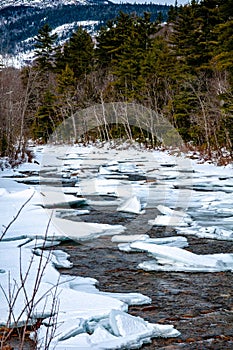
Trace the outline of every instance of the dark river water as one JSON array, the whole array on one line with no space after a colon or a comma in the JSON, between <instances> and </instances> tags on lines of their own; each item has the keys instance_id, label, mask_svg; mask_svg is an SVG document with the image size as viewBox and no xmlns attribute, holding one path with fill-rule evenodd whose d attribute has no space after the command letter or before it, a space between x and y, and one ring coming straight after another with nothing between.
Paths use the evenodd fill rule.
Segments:
<instances>
[{"instance_id":1,"label":"dark river water","mask_svg":"<svg viewBox=\"0 0 233 350\"><path fill-rule=\"evenodd\" d=\"M138 263L150 259L144 252L127 253L119 250L117 244L111 241L111 236L102 236L93 240L79 241L65 241L58 247L70 255L70 261L74 264L72 269L60 269L60 273L86 277L93 277L99 281L98 287L101 291L116 292L138 292L144 294L152 299L152 303L147 305L129 307L129 314L142 317L152 323L171 324L182 334L177 338L156 338L149 344L144 345L142 349L165 349L169 350L182 349L217 349L233 349L233 272L200 273L168 272L150 272L139 269ZM146 198L142 196L147 203L145 214L139 215L116 211L117 205L109 205L109 201L114 201L115 197L110 193L94 195L83 192L88 203L84 208L89 210L89 214L79 216L67 214L67 219L114 225L118 224L126 226L126 234L147 234L152 238L156 238L177 235L176 229L168 226L148 226L148 220L154 219L158 213L157 206L161 203L171 207L188 208L193 221L197 222L197 230L203 227L214 226L227 228L232 230L232 215L230 201L232 204L233 183L232 178L225 177L219 180L219 176L215 174L197 173L190 169L182 169L172 163L161 164L161 160L143 157L135 162L140 170L146 164L146 176L141 172L129 172L125 180L126 171L121 173L124 190L127 186L127 180L131 190L136 184L138 194L141 190L142 181L151 184L151 192ZM189 245L186 249L197 254L233 253L233 240L220 240L198 237L189 232L187 236ZM81 166L81 179L86 178L83 174L87 169L87 176L98 173L99 164L93 164L93 159L90 155ZM66 174L71 174L75 172L75 167L66 159ZM40 179L42 185L44 177L49 185L48 174L49 170L45 170ZM49 178L53 179L60 176L50 170ZM67 186L74 186L76 181L74 176L74 183L67 181ZM130 158L128 162L128 169L132 170L129 166L135 159ZM99 163L106 163L105 155ZM116 190L120 191L122 187L118 185ZM186 235L184 230L178 235ZM178 204L174 207L174 198ZM100 203L92 205L96 201Z\"/></svg>"},{"instance_id":2,"label":"dark river water","mask_svg":"<svg viewBox=\"0 0 233 350\"><path fill-rule=\"evenodd\" d=\"M129 307L129 313L142 317L152 323L173 324L181 333L181 337L169 339L157 338L150 344L144 345L142 349L233 349L233 276L231 272L206 273L190 273L146 272L137 268L138 261L145 260L145 255L141 253L126 253L119 251L117 245L111 242L111 237L102 237L92 241L84 242L80 244L75 244L71 241L61 246L63 250L70 254L70 259L73 263L73 267L70 271L64 270L60 271L67 274L96 278L99 282L99 290L113 292L138 292L150 297L152 301L151 305L133 306ZM92 211L90 215L83 216L81 220L113 224L119 223L130 226L130 233L139 233L141 228L140 222L132 220L133 214L116 213L106 216L104 208L100 211ZM232 242L201 239L189 235L189 249L195 253L200 254L233 252ZM159 237L170 236L174 233L172 229L154 227L147 233L152 237ZM142 215L141 226L146 218Z\"/></svg>"}]
</instances>

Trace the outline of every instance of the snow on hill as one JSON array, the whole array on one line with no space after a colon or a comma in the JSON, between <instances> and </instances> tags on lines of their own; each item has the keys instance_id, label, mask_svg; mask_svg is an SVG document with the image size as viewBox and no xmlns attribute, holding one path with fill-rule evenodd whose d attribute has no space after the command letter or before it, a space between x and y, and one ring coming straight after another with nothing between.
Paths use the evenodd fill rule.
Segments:
<instances>
[{"instance_id":1,"label":"snow on hill","mask_svg":"<svg viewBox=\"0 0 233 350\"><path fill-rule=\"evenodd\" d=\"M34 59L34 50L33 50L35 42L35 37L31 37L22 42L23 46L27 43L29 45L29 49L25 51L19 50L16 55L4 55L4 57L0 54L0 63L4 66L11 66L19 69L26 65L30 64ZM63 25L59 26L53 30L52 29L52 34L56 33L58 35L57 44L60 45L64 44L68 39L69 33L75 30L79 26L81 26L91 33L94 33L94 26L98 24L98 21L78 21L71 23L67 23Z\"/></svg>"},{"instance_id":2,"label":"snow on hill","mask_svg":"<svg viewBox=\"0 0 233 350\"><path fill-rule=\"evenodd\" d=\"M20 6L24 5L25 6L32 6L41 8L46 7L55 7L59 5L67 5L84 4L88 4L92 3L88 0L2 0L0 4L0 9L3 8L11 6Z\"/></svg>"}]
</instances>

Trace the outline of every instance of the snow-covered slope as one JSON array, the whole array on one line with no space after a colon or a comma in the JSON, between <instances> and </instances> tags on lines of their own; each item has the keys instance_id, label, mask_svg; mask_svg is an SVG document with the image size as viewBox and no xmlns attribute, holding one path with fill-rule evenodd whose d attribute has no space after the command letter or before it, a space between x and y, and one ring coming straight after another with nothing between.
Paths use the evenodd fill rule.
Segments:
<instances>
[{"instance_id":1,"label":"snow-covered slope","mask_svg":"<svg viewBox=\"0 0 233 350\"><path fill-rule=\"evenodd\" d=\"M134 0L130 0L132 5L124 4L113 4L113 2L108 0L0 0L0 19L1 45L0 54L4 56L4 61L0 59L1 64L12 65L18 67L31 62L33 58L34 42L39 30L45 23L49 24L52 30L58 34L58 39L55 46L63 44L80 25L92 35L95 36L101 26L105 25L107 21L117 17L120 11L127 13L135 13L139 16L143 16L145 12L151 12L151 20L155 20L160 12L166 18L170 6L155 5L151 2L143 5L137 5Z\"/></svg>"},{"instance_id":2,"label":"snow-covered slope","mask_svg":"<svg viewBox=\"0 0 233 350\"><path fill-rule=\"evenodd\" d=\"M54 7L60 5L66 5L85 4L89 4L93 2L94 1L84 0L2 0L0 4L0 9L3 8L11 6L33 6L41 8L46 7Z\"/></svg>"}]
</instances>

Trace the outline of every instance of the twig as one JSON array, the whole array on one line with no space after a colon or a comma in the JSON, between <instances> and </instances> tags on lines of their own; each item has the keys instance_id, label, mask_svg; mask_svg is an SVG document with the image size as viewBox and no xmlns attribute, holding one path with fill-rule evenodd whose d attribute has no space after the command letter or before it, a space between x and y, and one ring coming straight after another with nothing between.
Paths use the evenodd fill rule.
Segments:
<instances>
[{"instance_id":1,"label":"twig","mask_svg":"<svg viewBox=\"0 0 233 350\"><path fill-rule=\"evenodd\" d=\"M21 207L17 213L16 215L5 228L5 229L0 237L0 242L6 234L9 229L14 222L16 221L20 214L23 209L32 198L34 196L35 192L35 190L32 194Z\"/></svg>"}]
</instances>

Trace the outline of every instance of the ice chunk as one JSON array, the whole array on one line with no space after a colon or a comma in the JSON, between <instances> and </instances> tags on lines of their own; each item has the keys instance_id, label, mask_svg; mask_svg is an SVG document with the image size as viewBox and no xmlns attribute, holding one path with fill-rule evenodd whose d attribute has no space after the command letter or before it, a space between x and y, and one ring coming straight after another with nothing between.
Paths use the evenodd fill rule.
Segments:
<instances>
[{"instance_id":1,"label":"ice chunk","mask_svg":"<svg viewBox=\"0 0 233 350\"><path fill-rule=\"evenodd\" d=\"M127 314L123 312L120 312L116 310L112 310L109 317L109 322L114 335L119 336L125 337L128 336L135 334L146 334L148 336L151 332L153 328L145 321L139 317L135 317Z\"/></svg>"},{"instance_id":2,"label":"ice chunk","mask_svg":"<svg viewBox=\"0 0 233 350\"><path fill-rule=\"evenodd\" d=\"M157 208L162 214L171 216L180 217L188 217L190 216L186 213L182 211L174 210L170 208L163 205L158 205Z\"/></svg>"},{"instance_id":3,"label":"ice chunk","mask_svg":"<svg viewBox=\"0 0 233 350\"><path fill-rule=\"evenodd\" d=\"M91 212L89 210L83 209L72 209L68 208L70 209L64 209L56 210L56 217L62 218L66 218L76 216L87 215Z\"/></svg>"},{"instance_id":4,"label":"ice chunk","mask_svg":"<svg viewBox=\"0 0 233 350\"><path fill-rule=\"evenodd\" d=\"M70 288L74 290L81 291L83 291L87 293L98 294L105 296L112 297L110 298L115 298L127 304L128 305L137 305L150 304L152 299L140 293L121 293L105 292L98 290L96 286L95 286L98 282L98 281L94 279L88 278L65 276L61 276L61 278L60 282L61 282L63 287Z\"/></svg>"},{"instance_id":5,"label":"ice chunk","mask_svg":"<svg viewBox=\"0 0 233 350\"><path fill-rule=\"evenodd\" d=\"M212 267L216 265L216 260L205 256L206 255L198 255L183 249L175 247L170 247L163 245L159 245L142 242L134 242L130 244L132 248L143 250L154 256L157 260L161 259L165 259L168 261L179 263L183 265L206 266L212 266Z\"/></svg>"},{"instance_id":6,"label":"ice chunk","mask_svg":"<svg viewBox=\"0 0 233 350\"><path fill-rule=\"evenodd\" d=\"M144 343L148 343L154 337L178 337L180 334L173 326L167 325L152 324L145 321L139 317L132 316L120 311L113 310L107 319L98 321L94 328L92 334L89 334L84 332L63 341L56 341L52 339L49 349L55 348L61 350L69 349L78 350L100 350L107 349L111 350L116 349L131 349L140 348ZM87 328L89 328L89 321L87 324ZM38 333L41 337L42 332Z\"/></svg>"},{"instance_id":7,"label":"ice chunk","mask_svg":"<svg viewBox=\"0 0 233 350\"><path fill-rule=\"evenodd\" d=\"M196 223L193 223L191 227L187 228L183 228L181 227L177 228L178 232L182 234L189 235L194 235L201 238L215 239L218 240L233 240L233 231L224 229L217 226L206 227L202 227Z\"/></svg>"},{"instance_id":8,"label":"ice chunk","mask_svg":"<svg viewBox=\"0 0 233 350\"><path fill-rule=\"evenodd\" d=\"M99 348L103 346L103 343L107 342L108 344L113 342L113 343L117 342L118 338L109 332L102 326L97 326L94 331L90 338L91 343L96 345Z\"/></svg>"},{"instance_id":9,"label":"ice chunk","mask_svg":"<svg viewBox=\"0 0 233 350\"><path fill-rule=\"evenodd\" d=\"M84 198L79 198L73 195L69 195L65 194L61 191L45 191L41 194L40 203L44 208L55 208L74 207L78 207L82 206L86 204L86 199Z\"/></svg>"},{"instance_id":10,"label":"ice chunk","mask_svg":"<svg viewBox=\"0 0 233 350\"><path fill-rule=\"evenodd\" d=\"M149 238L149 235L145 234L137 234L133 235L123 235L113 236L111 240L112 242L121 243L126 243L141 240L145 240Z\"/></svg>"},{"instance_id":11,"label":"ice chunk","mask_svg":"<svg viewBox=\"0 0 233 350\"><path fill-rule=\"evenodd\" d=\"M149 238L142 240L145 244L146 243L153 245L164 245L172 247L176 247L183 248L188 246L188 243L186 238L182 236L173 236L173 237L153 238ZM136 240L128 243L123 243L118 245L118 247L121 251L130 252L140 251L144 251L144 249L140 249L140 246L136 248L135 245L131 244L132 242L136 242L141 240Z\"/></svg>"},{"instance_id":12,"label":"ice chunk","mask_svg":"<svg viewBox=\"0 0 233 350\"><path fill-rule=\"evenodd\" d=\"M112 174L112 172L108 167L104 167L102 165L99 169L99 174L102 175L108 175Z\"/></svg>"},{"instance_id":13,"label":"ice chunk","mask_svg":"<svg viewBox=\"0 0 233 350\"><path fill-rule=\"evenodd\" d=\"M121 182L117 179L108 179L105 177L99 176L94 178L92 177L83 179L79 184L80 187L82 191L85 195L110 195L118 197L119 196L118 191L119 186L120 188Z\"/></svg>"},{"instance_id":14,"label":"ice chunk","mask_svg":"<svg viewBox=\"0 0 233 350\"><path fill-rule=\"evenodd\" d=\"M44 255L43 256L45 257L52 263L54 267L59 268L72 268L73 266L73 264L67 259L71 256L65 252L61 250L43 251L43 253L40 249L36 249L35 251L34 249L34 253L40 256Z\"/></svg>"},{"instance_id":15,"label":"ice chunk","mask_svg":"<svg viewBox=\"0 0 233 350\"><path fill-rule=\"evenodd\" d=\"M180 216L161 215L158 215L154 220L150 220L148 221L149 225L156 226L168 226L183 227L187 227L188 225L186 219Z\"/></svg>"},{"instance_id":16,"label":"ice chunk","mask_svg":"<svg viewBox=\"0 0 233 350\"><path fill-rule=\"evenodd\" d=\"M147 243L143 242L134 242L131 244L132 248L146 251L149 255L153 256L155 260L147 261L138 265L138 267L143 269L147 271L151 270L162 271L181 271L204 272L227 271L233 271L233 254L217 254L201 255L195 254L180 248L163 246L155 245L151 245Z\"/></svg>"},{"instance_id":17,"label":"ice chunk","mask_svg":"<svg viewBox=\"0 0 233 350\"><path fill-rule=\"evenodd\" d=\"M171 237L153 238L149 238L144 242L151 244L165 245L167 246L174 247L183 248L188 246L188 242L186 237L180 236L171 236Z\"/></svg>"},{"instance_id":18,"label":"ice chunk","mask_svg":"<svg viewBox=\"0 0 233 350\"><path fill-rule=\"evenodd\" d=\"M76 222L58 218L54 218L53 223L57 229L64 236L69 238L73 240L86 240L104 235L113 235L122 233L125 229L125 227L121 225L113 225L93 223L81 222Z\"/></svg>"},{"instance_id":19,"label":"ice chunk","mask_svg":"<svg viewBox=\"0 0 233 350\"><path fill-rule=\"evenodd\" d=\"M60 244L61 242L57 240L38 239L37 239L27 239L25 243L20 245L23 246L25 248L35 249L38 248L47 248L56 246Z\"/></svg>"},{"instance_id":20,"label":"ice chunk","mask_svg":"<svg viewBox=\"0 0 233 350\"><path fill-rule=\"evenodd\" d=\"M117 211L128 212L130 213L141 214L145 212L142 208L142 203L141 205L140 199L135 196L129 198L121 205L117 208Z\"/></svg>"},{"instance_id":21,"label":"ice chunk","mask_svg":"<svg viewBox=\"0 0 233 350\"><path fill-rule=\"evenodd\" d=\"M195 266L189 265L191 266L179 264L173 264L171 265L170 261L163 260L165 261L160 260L159 263L154 260L149 260L151 261L146 261L138 265L138 268L147 271L153 271L174 272L193 272L191 273L198 272L213 272L228 271L232 271L233 268L228 267L210 266Z\"/></svg>"}]
</instances>

